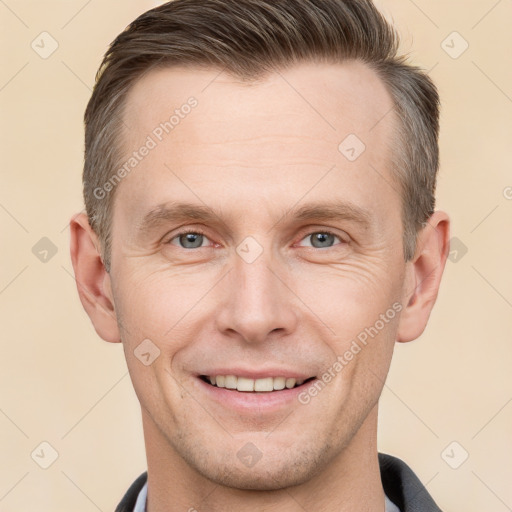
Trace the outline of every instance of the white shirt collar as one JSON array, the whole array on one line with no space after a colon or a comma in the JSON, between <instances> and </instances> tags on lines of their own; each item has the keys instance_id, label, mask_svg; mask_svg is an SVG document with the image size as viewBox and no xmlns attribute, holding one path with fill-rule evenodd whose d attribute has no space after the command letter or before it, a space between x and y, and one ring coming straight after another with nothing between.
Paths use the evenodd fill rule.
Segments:
<instances>
[{"instance_id":1,"label":"white shirt collar","mask_svg":"<svg viewBox=\"0 0 512 512\"><path fill-rule=\"evenodd\" d=\"M147 479L142 489L140 490L133 512L146 512L147 487Z\"/></svg>"}]
</instances>

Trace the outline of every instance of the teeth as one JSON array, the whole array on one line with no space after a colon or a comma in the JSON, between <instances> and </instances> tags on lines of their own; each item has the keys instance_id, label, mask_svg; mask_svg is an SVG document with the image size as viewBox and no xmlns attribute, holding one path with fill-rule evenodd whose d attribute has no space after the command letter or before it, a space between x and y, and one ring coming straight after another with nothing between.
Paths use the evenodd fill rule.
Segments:
<instances>
[{"instance_id":1,"label":"teeth","mask_svg":"<svg viewBox=\"0 0 512 512\"><path fill-rule=\"evenodd\" d=\"M254 387L255 381L252 379L250 379L242 377L238 377L237 379L237 383L236 388L238 391L250 391L248 392L254 391Z\"/></svg>"},{"instance_id":2,"label":"teeth","mask_svg":"<svg viewBox=\"0 0 512 512\"><path fill-rule=\"evenodd\" d=\"M285 388L286 379L283 377L277 377L273 379L273 389L276 390L281 390Z\"/></svg>"},{"instance_id":3,"label":"teeth","mask_svg":"<svg viewBox=\"0 0 512 512\"><path fill-rule=\"evenodd\" d=\"M296 379L292 378L287 378L285 384L288 389L290 389L294 387L296 383Z\"/></svg>"},{"instance_id":4,"label":"teeth","mask_svg":"<svg viewBox=\"0 0 512 512\"><path fill-rule=\"evenodd\" d=\"M271 377L267 377L269 378L264 378L255 380L254 383L254 391L261 392L266 392L273 391L274 387L274 379Z\"/></svg>"},{"instance_id":5,"label":"teeth","mask_svg":"<svg viewBox=\"0 0 512 512\"><path fill-rule=\"evenodd\" d=\"M245 392L270 392L276 390L291 389L304 383L303 379L288 378L282 377L270 377L258 379L253 379L231 375L220 375L216 376L208 376L207 378L211 384L220 388L225 388Z\"/></svg>"},{"instance_id":6,"label":"teeth","mask_svg":"<svg viewBox=\"0 0 512 512\"><path fill-rule=\"evenodd\" d=\"M225 387L229 389L236 389L237 387L237 377L235 376L229 375L225 377Z\"/></svg>"}]
</instances>

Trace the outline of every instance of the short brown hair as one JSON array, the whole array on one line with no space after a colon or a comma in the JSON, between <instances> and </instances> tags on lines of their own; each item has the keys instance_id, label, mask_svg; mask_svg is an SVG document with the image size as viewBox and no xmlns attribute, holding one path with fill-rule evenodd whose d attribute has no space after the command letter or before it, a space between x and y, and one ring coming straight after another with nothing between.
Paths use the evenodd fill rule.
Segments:
<instances>
[{"instance_id":1,"label":"short brown hair","mask_svg":"<svg viewBox=\"0 0 512 512\"><path fill-rule=\"evenodd\" d=\"M115 191L99 198L97 192L110 178L119 164L124 105L128 91L142 75L157 67L180 65L221 69L240 79L249 81L300 62L319 61L334 63L355 59L365 63L377 73L391 95L399 121L394 142L393 168L402 198L403 239L404 257L406 261L414 256L417 234L434 211L436 178L438 169L439 98L436 88L428 76L418 68L407 63L405 57L398 55L399 38L396 32L369 0L174 0L146 12L129 25L111 44L96 75L96 83L85 113L84 199L89 222L101 242L102 257L106 270L110 272L112 235L111 224Z\"/></svg>"}]
</instances>

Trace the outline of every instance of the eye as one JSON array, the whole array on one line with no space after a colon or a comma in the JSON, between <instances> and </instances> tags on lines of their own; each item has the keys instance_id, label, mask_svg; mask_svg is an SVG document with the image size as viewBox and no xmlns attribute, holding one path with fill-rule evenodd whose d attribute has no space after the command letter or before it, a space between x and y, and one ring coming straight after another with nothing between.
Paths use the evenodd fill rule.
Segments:
<instances>
[{"instance_id":1,"label":"eye","mask_svg":"<svg viewBox=\"0 0 512 512\"><path fill-rule=\"evenodd\" d=\"M166 243L168 244L175 245L184 249L194 249L208 246L209 240L203 232L199 230L193 231L185 231L177 234ZM309 241L309 244L301 245L301 246L317 248L319 249L332 247L337 244L336 240L340 243L346 243L346 241L342 240L339 236L329 231L316 231L310 233L300 241Z\"/></svg>"},{"instance_id":2,"label":"eye","mask_svg":"<svg viewBox=\"0 0 512 512\"><path fill-rule=\"evenodd\" d=\"M309 240L311 245L305 245L306 247L323 248L329 248L335 245L335 241L336 239L341 242L344 242L340 237L328 231L317 231L309 234L301 240Z\"/></svg>"},{"instance_id":3,"label":"eye","mask_svg":"<svg viewBox=\"0 0 512 512\"><path fill-rule=\"evenodd\" d=\"M198 231L190 231L186 232L179 233L166 243L173 245L177 245L182 248L187 249L193 249L203 247L203 243L210 240L202 232Z\"/></svg>"}]
</instances>

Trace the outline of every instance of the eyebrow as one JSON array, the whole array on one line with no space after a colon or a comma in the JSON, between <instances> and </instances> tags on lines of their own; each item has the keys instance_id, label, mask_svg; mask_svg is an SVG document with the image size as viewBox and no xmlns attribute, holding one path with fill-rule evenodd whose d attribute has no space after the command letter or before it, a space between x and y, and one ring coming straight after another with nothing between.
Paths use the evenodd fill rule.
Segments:
<instances>
[{"instance_id":1,"label":"eyebrow","mask_svg":"<svg viewBox=\"0 0 512 512\"><path fill-rule=\"evenodd\" d=\"M222 219L215 213L213 209L205 205L201 205L189 203L177 202L161 203L145 214L143 218L137 227L137 232L144 232L151 231L166 223L191 220L198 220L211 223L214 222L219 223Z\"/></svg>"},{"instance_id":2,"label":"eyebrow","mask_svg":"<svg viewBox=\"0 0 512 512\"><path fill-rule=\"evenodd\" d=\"M353 222L360 225L367 230L373 223L373 217L369 211L352 203L339 201L341 202L330 203L308 204L296 210L292 217L298 220L317 220L328 221L345 220ZM287 213L287 216L293 213L291 212Z\"/></svg>"},{"instance_id":3,"label":"eyebrow","mask_svg":"<svg viewBox=\"0 0 512 512\"><path fill-rule=\"evenodd\" d=\"M205 205L182 202L166 202L158 205L146 213L136 228L138 233L146 233L156 229L160 226L170 222L196 220L208 223L226 225L221 214L217 213L211 208ZM316 203L307 204L297 209L292 209L283 213L273 227L280 223L286 217L298 221L312 220L325 221L334 221L345 220L356 223L366 230L373 224L373 217L369 211L350 202L340 202Z\"/></svg>"}]
</instances>

